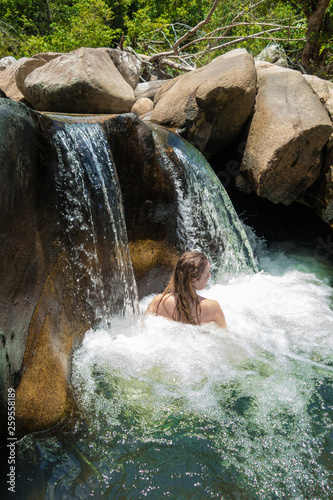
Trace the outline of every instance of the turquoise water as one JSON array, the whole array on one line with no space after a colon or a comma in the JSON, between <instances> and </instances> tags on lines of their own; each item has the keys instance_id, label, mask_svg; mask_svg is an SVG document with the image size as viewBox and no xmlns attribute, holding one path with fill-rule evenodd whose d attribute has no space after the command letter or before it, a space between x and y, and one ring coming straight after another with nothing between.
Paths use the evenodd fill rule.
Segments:
<instances>
[{"instance_id":1,"label":"turquoise water","mask_svg":"<svg viewBox=\"0 0 333 500\"><path fill-rule=\"evenodd\" d=\"M249 275L244 274L210 286L204 294L219 301L225 313L229 329L220 330L211 325L195 326L176 324L165 319L150 316L131 328L116 318L110 328L87 332L83 345L74 353L72 379L80 415L74 422L74 429L63 425L49 433L24 437L18 444L17 498L87 498L128 499L160 498L195 499L328 499L333 497L333 327L332 294L333 268L327 261L315 259L312 252L281 245L269 250L261 249L259 257L260 272ZM146 297L139 303L142 315L151 297Z\"/></svg>"}]
</instances>

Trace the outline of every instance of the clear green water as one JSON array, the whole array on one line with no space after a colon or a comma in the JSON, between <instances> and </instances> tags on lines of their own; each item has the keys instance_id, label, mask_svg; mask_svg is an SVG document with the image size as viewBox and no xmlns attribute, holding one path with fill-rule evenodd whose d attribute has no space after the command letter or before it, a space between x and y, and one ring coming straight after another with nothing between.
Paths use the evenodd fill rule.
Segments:
<instances>
[{"instance_id":1,"label":"clear green water","mask_svg":"<svg viewBox=\"0 0 333 500\"><path fill-rule=\"evenodd\" d=\"M118 321L109 330L89 331L82 346L75 354L73 362L73 383L81 416L70 431L62 426L50 433L25 437L18 445L17 492L15 498L53 499L88 498L125 499L163 498L190 499L333 499L333 354L332 267L328 262L316 260L311 252L281 248L260 252L260 273L235 277L227 282L212 285L205 294L220 301L227 319L228 331L222 331L210 325L199 327L180 325L161 318L150 317L133 329ZM147 296L140 304L142 313L149 301Z\"/></svg>"}]
</instances>

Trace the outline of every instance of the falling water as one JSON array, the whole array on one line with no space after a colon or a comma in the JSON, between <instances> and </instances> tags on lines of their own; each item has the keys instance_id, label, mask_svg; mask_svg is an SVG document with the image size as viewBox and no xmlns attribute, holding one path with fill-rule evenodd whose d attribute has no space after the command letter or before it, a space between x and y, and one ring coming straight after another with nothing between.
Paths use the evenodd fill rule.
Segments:
<instances>
[{"instance_id":1,"label":"falling water","mask_svg":"<svg viewBox=\"0 0 333 500\"><path fill-rule=\"evenodd\" d=\"M120 187L104 131L98 123L91 124L79 123L71 124L54 122L56 130L54 139L58 156L59 167L57 179L56 178L60 212L64 219L63 223L66 228L68 245L72 253L72 262L78 267L77 288L87 295L87 300L95 311L95 323L110 322L110 316L116 312L131 318L137 313L138 306L136 286L129 251ZM103 260L99 254L104 251L105 255Z\"/></svg>"},{"instance_id":2,"label":"falling water","mask_svg":"<svg viewBox=\"0 0 333 500\"><path fill-rule=\"evenodd\" d=\"M163 128L156 125L150 125L164 164L174 181L176 187L178 200L178 235L184 249L199 250L206 254L211 262L211 267L214 277L219 271L219 277L252 270L258 270L256 261L244 227L238 217L228 195L203 155L188 142ZM178 160L173 163L168 154L171 150Z\"/></svg>"}]
</instances>

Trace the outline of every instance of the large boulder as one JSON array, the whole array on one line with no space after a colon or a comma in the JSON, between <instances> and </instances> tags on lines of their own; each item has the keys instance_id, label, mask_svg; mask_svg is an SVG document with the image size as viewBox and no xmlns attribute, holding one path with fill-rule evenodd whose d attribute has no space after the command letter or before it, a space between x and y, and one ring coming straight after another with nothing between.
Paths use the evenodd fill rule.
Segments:
<instances>
[{"instance_id":1,"label":"large boulder","mask_svg":"<svg viewBox=\"0 0 333 500\"><path fill-rule=\"evenodd\" d=\"M35 69L25 78L23 91L27 100L36 110L72 113L120 113L130 111L135 101L133 89L123 78L117 69L110 56L107 49L81 48L75 51L62 55Z\"/></svg>"},{"instance_id":2,"label":"large boulder","mask_svg":"<svg viewBox=\"0 0 333 500\"><path fill-rule=\"evenodd\" d=\"M236 138L249 116L254 105L256 92L256 74L253 57L244 49L236 49L218 57L206 66L180 76L166 83L155 96L154 103L154 109L151 116L151 121L169 127L174 127L182 130L185 138L201 151L209 155L228 145Z\"/></svg>"},{"instance_id":3,"label":"large boulder","mask_svg":"<svg viewBox=\"0 0 333 500\"><path fill-rule=\"evenodd\" d=\"M17 86L15 77L17 70L30 58L23 57L18 60L7 65L4 65L2 70L0 72L0 91L8 98L17 102L25 102L25 97Z\"/></svg>"},{"instance_id":4,"label":"large boulder","mask_svg":"<svg viewBox=\"0 0 333 500\"><path fill-rule=\"evenodd\" d=\"M16 84L20 92L23 93L24 91L24 81L27 76L33 71L37 68L44 65L51 60L62 55L61 53L49 52L44 53L40 53L35 55L30 58L25 58L17 68L15 72L15 78Z\"/></svg>"},{"instance_id":5,"label":"large boulder","mask_svg":"<svg viewBox=\"0 0 333 500\"><path fill-rule=\"evenodd\" d=\"M255 112L250 126L245 150L241 166L241 171L253 189L258 195L268 199L275 203L279 202L288 205L298 198L319 176L322 158L322 151L332 132L332 125L326 111L317 97L306 82L300 72L286 69L267 63L256 63L258 75L258 93L256 101Z\"/></svg>"},{"instance_id":6,"label":"large boulder","mask_svg":"<svg viewBox=\"0 0 333 500\"><path fill-rule=\"evenodd\" d=\"M323 166L319 178L309 190L306 197L307 201L321 217L326 222L333 227L333 133L324 150L324 157ZM312 75L304 75L304 78L318 97L327 111L333 123L333 83L326 80L324 80Z\"/></svg>"},{"instance_id":7,"label":"large boulder","mask_svg":"<svg viewBox=\"0 0 333 500\"><path fill-rule=\"evenodd\" d=\"M69 142L62 148L59 141L55 144L55 137L66 137L66 130L63 123L54 123L47 117L8 99L0 99L0 282L0 336L2 348L0 352L0 423L4 426L7 407L7 387L16 388L16 419L17 435L51 427L73 410L75 405L70 386L71 367L70 362L73 349L81 340L85 332L99 320L98 314L107 305L111 314L117 313L123 301L122 293L124 276L120 274L114 263L118 253L125 256L121 241L115 237L108 207L96 172L91 173L89 160L91 152L83 139L81 151L84 173L77 179L80 174L79 158L72 164L73 142ZM114 204L120 188L111 183L110 172L106 168L104 186ZM1 429L2 438L6 431L5 427ZM71 216L66 212L72 209Z\"/></svg>"},{"instance_id":8,"label":"large boulder","mask_svg":"<svg viewBox=\"0 0 333 500\"><path fill-rule=\"evenodd\" d=\"M124 51L117 49L106 49L111 58L119 72L127 83L134 89L136 88L139 82L141 71L142 65L140 61L134 54ZM106 50L104 49L98 49L101 50Z\"/></svg>"}]
</instances>

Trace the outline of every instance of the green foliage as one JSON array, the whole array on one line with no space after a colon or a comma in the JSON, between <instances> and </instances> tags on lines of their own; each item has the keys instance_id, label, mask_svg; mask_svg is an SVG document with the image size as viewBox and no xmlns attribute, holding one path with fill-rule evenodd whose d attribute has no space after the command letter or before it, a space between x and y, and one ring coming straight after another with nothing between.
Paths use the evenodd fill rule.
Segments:
<instances>
[{"instance_id":1,"label":"green foliage","mask_svg":"<svg viewBox=\"0 0 333 500\"><path fill-rule=\"evenodd\" d=\"M214 0L0 0L0 57L11 54L17 57L30 56L34 53L46 51L56 51L67 52L82 46L98 47L103 46L115 46L119 43L121 35L125 35L125 45L133 47L137 52L150 55L171 50L174 42L206 17ZM311 9L316 2L312 0L293 1L269 0L252 9L257 2L253 0L223 0L219 4L209 23L203 27L194 35L186 40L186 44L200 38L195 44L188 46L182 55L188 63L198 66L205 64L218 55L237 47L244 47L255 56L270 43L277 42L284 48L291 59L299 60L304 47L307 24L306 8ZM333 0L330 0L324 27L320 35L319 44L319 53L326 63L332 59L332 32ZM282 24L288 27L274 31L264 23ZM226 28L236 20L239 25ZM243 37L243 40L233 44L233 40L238 40ZM224 34L223 40L216 38ZM296 26L303 29L292 29ZM265 29L267 34L261 34Z\"/></svg>"},{"instance_id":2,"label":"green foliage","mask_svg":"<svg viewBox=\"0 0 333 500\"><path fill-rule=\"evenodd\" d=\"M43 36L35 36L25 37L21 46L22 53L27 56L37 52L48 51L67 52L83 46L96 47L107 47L112 46L115 40L119 39L122 30L114 29L109 26L113 18L113 11L105 4L104 0L77 0L71 7L67 6L67 19L59 20L50 24L50 33ZM64 13L60 12L62 16L57 19L62 18Z\"/></svg>"}]
</instances>

